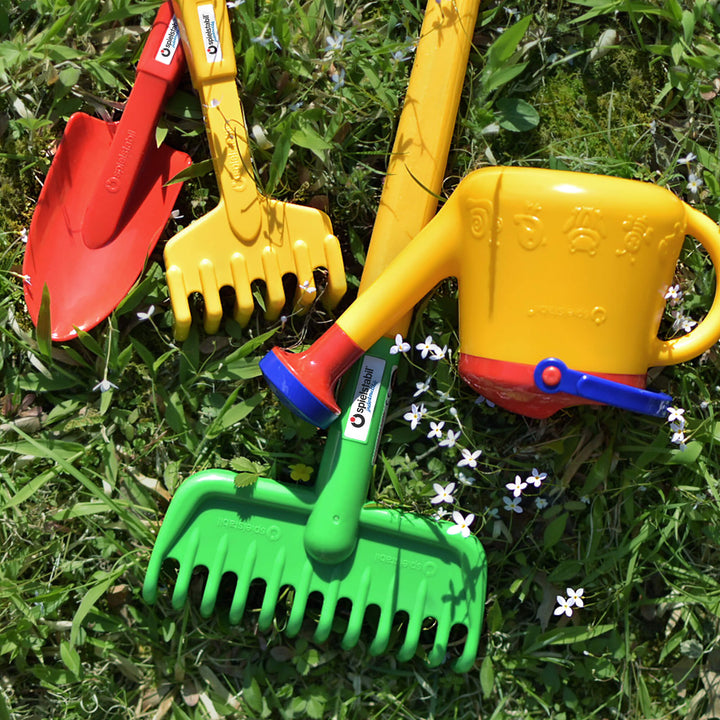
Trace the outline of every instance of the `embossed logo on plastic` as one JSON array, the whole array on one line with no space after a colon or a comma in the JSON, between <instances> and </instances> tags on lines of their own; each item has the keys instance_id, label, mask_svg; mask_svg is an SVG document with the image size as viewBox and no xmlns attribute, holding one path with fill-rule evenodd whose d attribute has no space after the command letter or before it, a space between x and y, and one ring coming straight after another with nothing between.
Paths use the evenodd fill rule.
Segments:
<instances>
[{"instance_id":1,"label":"embossed logo on plastic","mask_svg":"<svg viewBox=\"0 0 720 720\"><path fill-rule=\"evenodd\" d=\"M228 530L234 530L251 535L258 535L267 537L270 541L276 541L280 538L281 534L279 527L274 525L270 526L259 525L241 518L219 518L216 526Z\"/></svg>"},{"instance_id":2,"label":"embossed logo on plastic","mask_svg":"<svg viewBox=\"0 0 720 720\"><path fill-rule=\"evenodd\" d=\"M415 571L421 573L427 577L431 577L437 573L437 564L431 561L425 561L418 559L403 559L394 554L387 554L379 552L375 554L374 559L377 563L390 566L396 566L402 569Z\"/></svg>"},{"instance_id":3,"label":"embossed logo on plastic","mask_svg":"<svg viewBox=\"0 0 720 720\"><path fill-rule=\"evenodd\" d=\"M591 309L577 308L546 305L539 305L528 309L528 316L533 317L559 318L568 319L591 320L594 324L599 326L605 322L607 318L607 310L601 306L596 306Z\"/></svg>"},{"instance_id":4,"label":"embossed logo on plastic","mask_svg":"<svg viewBox=\"0 0 720 720\"><path fill-rule=\"evenodd\" d=\"M106 190L112 193L116 193L120 188L121 180L124 173L137 136L136 130L129 129L121 145L112 174L104 183Z\"/></svg>"}]
</instances>

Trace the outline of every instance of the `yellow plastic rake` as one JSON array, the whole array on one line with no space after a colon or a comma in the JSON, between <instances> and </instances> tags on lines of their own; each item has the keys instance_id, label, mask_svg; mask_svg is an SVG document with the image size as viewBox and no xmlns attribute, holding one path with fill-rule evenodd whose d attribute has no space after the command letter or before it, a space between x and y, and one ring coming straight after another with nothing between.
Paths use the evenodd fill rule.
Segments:
<instances>
[{"instance_id":1,"label":"yellow plastic rake","mask_svg":"<svg viewBox=\"0 0 720 720\"><path fill-rule=\"evenodd\" d=\"M346 280L340 247L328 217L318 209L291 204L267 197L258 190L253 177L247 130L236 83L235 53L225 0L173 0L193 84L200 97L215 171L220 191L220 201L217 207L175 235L165 246L166 275L175 321L175 337L181 341L187 337L192 320L188 297L198 292L204 297L204 328L207 333L217 333L222 317L220 288L234 288L236 299L234 318L241 326L248 323L254 308L251 282L261 279L265 284L265 316L269 321L278 318L285 303L283 275L294 274L299 282L294 303L300 311L306 310L316 297L313 272L319 268L327 269L327 284L322 294L323 303L330 308L336 305L346 291Z\"/></svg>"}]
</instances>

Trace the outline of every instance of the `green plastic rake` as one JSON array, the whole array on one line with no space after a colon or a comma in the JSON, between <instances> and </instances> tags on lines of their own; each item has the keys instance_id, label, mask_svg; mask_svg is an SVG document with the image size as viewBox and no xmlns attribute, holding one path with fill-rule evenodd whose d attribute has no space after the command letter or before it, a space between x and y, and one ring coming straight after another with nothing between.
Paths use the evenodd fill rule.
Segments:
<instances>
[{"instance_id":1,"label":"green plastic rake","mask_svg":"<svg viewBox=\"0 0 720 720\"><path fill-rule=\"evenodd\" d=\"M313 638L317 642L327 641L333 625L339 600L348 599L352 604L341 646L346 649L354 647L362 636L367 609L375 605L380 613L369 651L374 655L386 653L399 613L406 613L404 639L396 657L405 662L416 654L422 630L434 620L434 640L426 658L431 667L444 662L452 629L465 638L462 654L453 661L453 669L463 673L471 668L477 655L485 596L486 563L481 544L473 539L446 535L446 524L398 511L364 507L359 511L357 544L351 556L337 564L318 562L304 547L305 525L318 497L310 489L287 486L262 478L251 487L236 488L233 472L212 470L196 474L182 485L171 502L191 511L183 517L169 513L160 530L142 591L147 602L155 602L163 560L171 558L180 564L171 604L178 610L186 604L194 567L203 566L209 571L200 606L201 615L208 617L215 609L222 578L228 572L238 578L228 611L230 624L239 622L244 614L252 580L262 579L266 583L257 625L263 632L271 628L281 592L290 586L294 594L284 634L291 638L301 631L311 593L319 592L323 599Z\"/></svg>"}]
</instances>

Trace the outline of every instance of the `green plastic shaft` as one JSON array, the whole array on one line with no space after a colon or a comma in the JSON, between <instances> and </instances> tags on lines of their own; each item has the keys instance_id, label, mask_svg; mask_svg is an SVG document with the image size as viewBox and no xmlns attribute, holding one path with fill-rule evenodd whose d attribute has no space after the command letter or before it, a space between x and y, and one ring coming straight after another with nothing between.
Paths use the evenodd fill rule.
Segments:
<instances>
[{"instance_id":1,"label":"green plastic shaft","mask_svg":"<svg viewBox=\"0 0 720 720\"><path fill-rule=\"evenodd\" d=\"M305 531L305 547L309 555L323 563L334 564L342 562L354 551L357 540L360 509L366 501L367 494L390 393L391 380L398 363L398 355L389 354L394 341L383 337L358 361L348 374L340 396L340 406L345 409L339 419L330 426L315 486L317 499Z\"/></svg>"}]
</instances>

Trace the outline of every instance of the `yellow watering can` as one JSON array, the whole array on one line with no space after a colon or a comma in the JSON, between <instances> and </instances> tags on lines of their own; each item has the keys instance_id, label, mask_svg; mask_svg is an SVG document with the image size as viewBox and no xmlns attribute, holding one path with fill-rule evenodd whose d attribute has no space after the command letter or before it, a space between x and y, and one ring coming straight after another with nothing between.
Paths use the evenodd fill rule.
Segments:
<instances>
[{"instance_id":1,"label":"yellow watering can","mask_svg":"<svg viewBox=\"0 0 720 720\"><path fill-rule=\"evenodd\" d=\"M648 367L682 362L702 353L720 338L720 292L716 286L714 302L704 321L686 335L666 341L657 337L666 297L686 233L702 242L717 271L720 260L720 231L716 223L663 188L648 183L597 175L540 169L495 167L478 170L465 177L441 210L373 283L308 350L295 355L276 348L261 361L261 368L282 401L311 423L325 428L339 412L332 392L339 376L401 316L446 276L456 276L459 288L460 374L469 385L503 408L539 419L573 404L601 402L654 415L663 415L672 398L644 390Z\"/></svg>"}]
</instances>

